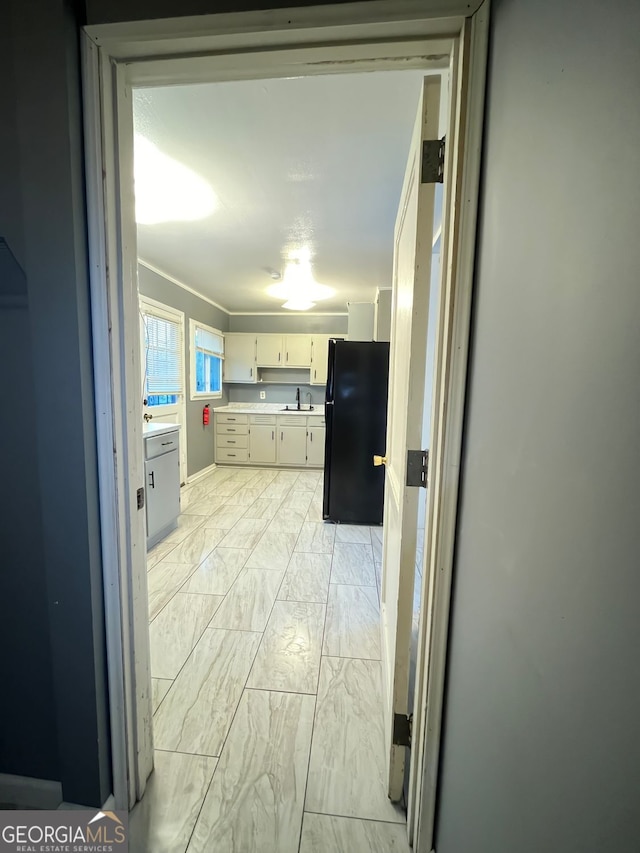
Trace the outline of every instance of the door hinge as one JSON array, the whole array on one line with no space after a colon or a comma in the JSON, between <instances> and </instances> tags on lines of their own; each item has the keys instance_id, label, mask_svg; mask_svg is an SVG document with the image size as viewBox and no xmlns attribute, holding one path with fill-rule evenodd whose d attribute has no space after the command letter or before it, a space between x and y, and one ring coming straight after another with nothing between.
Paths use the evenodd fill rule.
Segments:
<instances>
[{"instance_id":1,"label":"door hinge","mask_svg":"<svg viewBox=\"0 0 640 853\"><path fill-rule=\"evenodd\" d=\"M145 503L145 491L144 487L140 487L137 491L137 509L139 510L143 508Z\"/></svg>"},{"instance_id":2,"label":"door hinge","mask_svg":"<svg viewBox=\"0 0 640 853\"><path fill-rule=\"evenodd\" d=\"M431 140L423 140L421 172L421 183L443 183L445 147L445 136L441 139Z\"/></svg>"},{"instance_id":3,"label":"door hinge","mask_svg":"<svg viewBox=\"0 0 640 853\"><path fill-rule=\"evenodd\" d=\"M428 450L407 450L407 461L406 484L407 486L427 488L428 463L429 455Z\"/></svg>"},{"instance_id":4,"label":"door hinge","mask_svg":"<svg viewBox=\"0 0 640 853\"><path fill-rule=\"evenodd\" d=\"M412 715L406 716L406 715L395 713L394 715L393 736L393 744L400 746L411 747Z\"/></svg>"}]
</instances>

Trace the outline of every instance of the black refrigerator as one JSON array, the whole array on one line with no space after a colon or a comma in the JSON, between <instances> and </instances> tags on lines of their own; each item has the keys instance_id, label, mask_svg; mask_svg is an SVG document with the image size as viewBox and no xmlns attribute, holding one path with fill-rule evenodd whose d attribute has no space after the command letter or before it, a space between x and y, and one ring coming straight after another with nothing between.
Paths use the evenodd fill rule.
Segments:
<instances>
[{"instance_id":1,"label":"black refrigerator","mask_svg":"<svg viewBox=\"0 0 640 853\"><path fill-rule=\"evenodd\" d=\"M377 525L383 522L384 466L373 467L373 455L385 455L387 410L389 355L389 344L382 342L358 342L330 340L325 406L326 432L323 509L323 518L328 521L356 524Z\"/></svg>"}]
</instances>

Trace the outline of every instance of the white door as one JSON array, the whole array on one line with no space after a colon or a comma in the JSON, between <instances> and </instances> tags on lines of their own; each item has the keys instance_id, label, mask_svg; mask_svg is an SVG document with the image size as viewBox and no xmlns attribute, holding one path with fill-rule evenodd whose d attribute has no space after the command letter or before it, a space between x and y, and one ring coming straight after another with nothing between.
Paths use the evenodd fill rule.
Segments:
<instances>
[{"instance_id":1,"label":"white door","mask_svg":"<svg viewBox=\"0 0 640 853\"><path fill-rule=\"evenodd\" d=\"M242 382L251 383L256 382L256 340L254 335L225 335L225 357L223 367L223 382Z\"/></svg>"},{"instance_id":2,"label":"white door","mask_svg":"<svg viewBox=\"0 0 640 853\"><path fill-rule=\"evenodd\" d=\"M180 425L180 484L186 483L188 474L187 466L186 399L184 313L142 295L139 300L143 417L147 423L168 423Z\"/></svg>"},{"instance_id":3,"label":"white door","mask_svg":"<svg viewBox=\"0 0 640 853\"><path fill-rule=\"evenodd\" d=\"M284 366L283 345L283 337L279 335L258 335L256 344L257 364L260 366L271 366L280 367Z\"/></svg>"},{"instance_id":4,"label":"white door","mask_svg":"<svg viewBox=\"0 0 640 853\"><path fill-rule=\"evenodd\" d=\"M328 360L328 345L329 335L312 335L311 372L310 380L311 384L326 385L327 380Z\"/></svg>"},{"instance_id":5,"label":"white door","mask_svg":"<svg viewBox=\"0 0 640 853\"><path fill-rule=\"evenodd\" d=\"M285 352L285 363L287 366L309 368L311 361L311 335L287 335L284 342Z\"/></svg>"},{"instance_id":6,"label":"white door","mask_svg":"<svg viewBox=\"0 0 640 853\"><path fill-rule=\"evenodd\" d=\"M257 463L272 464L276 462L276 427L274 423L273 425L251 425L249 439L249 458L252 463Z\"/></svg>"},{"instance_id":7,"label":"white door","mask_svg":"<svg viewBox=\"0 0 640 853\"><path fill-rule=\"evenodd\" d=\"M288 464L300 466L306 465L306 445L307 441L306 430L305 426L280 426L278 429L278 462L281 464Z\"/></svg>"},{"instance_id":8,"label":"white door","mask_svg":"<svg viewBox=\"0 0 640 853\"><path fill-rule=\"evenodd\" d=\"M311 426L308 430L307 435L307 465L320 467L324 466L325 444L325 427L315 427Z\"/></svg>"},{"instance_id":9,"label":"white door","mask_svg":"<svg viewBox=\"0 0 640 853\"><path fill-rule=\"evenodd\" d=\"M412 139L395 229L392 320L387 437L383 549L383 572L381 590L381 621L384 707L389 779L389 797L396 802L402 795L406 747L394 744L394 716L406 717L408 710L409 670L419 488L406 486L407 450L420 450L425 378L425 369L434 209L435 184L421 183L422 142L437 138L440 94L440 78L426 78Z\"/></svg>"}]
</instances>

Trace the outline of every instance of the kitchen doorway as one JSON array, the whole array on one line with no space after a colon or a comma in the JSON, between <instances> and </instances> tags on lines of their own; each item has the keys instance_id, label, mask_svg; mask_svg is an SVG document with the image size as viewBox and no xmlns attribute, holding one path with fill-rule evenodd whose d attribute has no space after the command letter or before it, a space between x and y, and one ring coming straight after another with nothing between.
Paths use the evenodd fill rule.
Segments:
<instances>
[{"instance_id":1,"label":"kitchen doorway","mask_svg":"<svg viewBox=\"0 0 640 853\"><path fill-rule=\"evenodd\" d=\"M127 141L132 139L130 88L135 82L223 79L341 71L345 60L356 70L393 67L410 62L417 68L450 67L455 107L449 164L451 202L447 209L447 269L440 309L432 455L434 465L426 547L431 565L444 559L450 574L431 578L425 589L434 605L429 627L422 630L423 656L431 659L430 672L419 672L427 713L438 731L443 688L446 629L457 481L451 474L460 448L472 273L486 41L486 16L468 17L468 5L453 9L448 20L423 9L418 20L413 4L373 2L364 14L333 7L275 14L266 25L260 15L213 16L194 38L184 34L178 44L174 22L93 28L84 39L90 215L94 325L98 395L98 421L104 564L117 567L115 575L105 580L106 592L116 802L132 804L142 793L152 765L148 645L144 572L144 526L137 510L136 482L142 482L140 414L135 405L139 357L137 332L132 326L136 305L132 157ZM426 785L415 797L417 849L429 849L435 803L435 781L425 776ZM437 765L438 735L425 741L424 726L414 750L419 762L415 778L422 779L425 754L432 753L431 774ZM317 47L318 28L333 24L331 45ZM121 467L113 468L113 449L129 462L127 479ZM379 42L377 26L388 30L391 21L394 38ZM242 54L253 39L264 49ZM107 280L103 273L106 266L119 272ZM164 52L175 55L170 61L156 58ZM116 318L110 339L108 316ZM451 488L442 491L443 471ZM357 45L351 42L354 32L361 34ZM218 53L203 57L203 50ZM438 644L437 655L429 653Z\"/></svg>"}]
</instances>

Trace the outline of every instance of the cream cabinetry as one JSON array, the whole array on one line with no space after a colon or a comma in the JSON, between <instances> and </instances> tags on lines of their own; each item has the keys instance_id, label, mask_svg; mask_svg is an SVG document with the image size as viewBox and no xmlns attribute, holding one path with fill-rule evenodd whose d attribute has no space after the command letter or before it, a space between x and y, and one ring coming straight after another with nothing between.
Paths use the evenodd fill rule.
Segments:
<instances>
[{"instance_id":1,"label":"cream cabinetry","mask_svg":"<svg viewBox=\"0 0 640 853\"><path fill-rule=\"evenodd\" d=\"M256 337L256 362L259 367L284 367L284 340L282 335L274 335L268 334L262 335L258 334Z\"/></svg>"},{"instance_id":2,"label":"cream cabinetry","mask_svg":"<svg viewBox=\"0 0 640 853\"><path fill-rule=\"evenodd\" d=\"M310 367L311 359L312 340L310 335L287 335L284 340L285 366L306 368Z\"/></svg>"},{"instance_id":3,"label":"cream cabinetry","mask_svg":"<svg viewBox=\"0 0 640 853\"><path fill-rule=\"evenodd\" d=\"M307 462L307 455L306 451L307 437L306 419L302 418L296 420L304 422L293 425L278 423L278 463L284 465L306 466Z\"/></svg>"},{"instance_id":4,"label":"cream cabinetry","mask_svg":"<svg viewBox=\"0 0 640 853\"><path fill-rule=\"evenodd\" d=\"M331 336L327 335L311 335L310 384L325 385L327 381L328 359L328 342Z\"/></svg>"},{"instance_id":5,"label":"cream cabinetry","mask_svg":"<svg viewBox=\"0 0 640 853\"><path fill-rule=\"evenodd\" d=\"M255 383L257 379L256 360L256 335L226 333L225 338L225 355L223 367L223 382Z\"/></svg>"},{"instance_id":6,"label":"cream cabinetry","mask_svg":"<svg viewBox=\"0 0 640 853\"><path fill-rule=\"evenodd\" d=\"M231 410L224 412L214 412L215 423L216 463L225 464L275 465L301 467L322 467L324 463L325 420L322 415L290 415L237 413Z\"/></svg>"},{"instance_id":7,"label":"cream cabinetry","mask_svg":"<svg viewBox=\"0 0 640 853\"><path fill-rule=\"evenodd\" d=\"M283 335L279 334L227 333L225 337L225 358L223 372L223 381L230 383L255 383L260 381L262 369L285 368L310 371L309 384L316 385L325 385L327 380L328 340L336 335L320 334L299 334ZM297 379L295 384L301 384L307 380ZM272 373L268 381L275 381Z\"/></svg>"},{"instance_id":8,"label":"cream cabinetry","mask_svg":"<svg viewBox=\"0 0 640 853\"><path fill-rule=\"evenodd\" d=\"M250 443L249 462L256 464L276 464L277 445L276 439L277 421L275 415L249 415L249 439Z\"/></svg>"},{"instance_id":9,"label":"cream cabinetry","mask_svg":"<svg viewBox=\"0 0 640 853\"><path fill-rule=\"evenodd\" d=\"M307 448L306 453L308 466L319 467L324 466L325 443L326 430L325 426L315 425L311 423L312 419L309 419L309 425L307 429Z\"/></svg>"}]
</instances>

